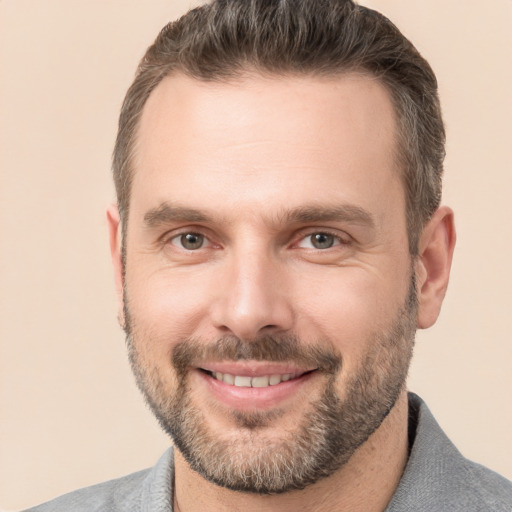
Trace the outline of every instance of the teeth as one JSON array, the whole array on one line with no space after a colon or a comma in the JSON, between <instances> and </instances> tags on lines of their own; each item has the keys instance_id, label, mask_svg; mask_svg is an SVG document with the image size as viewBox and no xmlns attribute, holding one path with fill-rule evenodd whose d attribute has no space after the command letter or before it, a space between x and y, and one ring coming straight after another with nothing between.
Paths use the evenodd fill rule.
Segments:
<instances>
[{"instance_id":1,"label":"teeth","mask_svg":"<svg viewBox=\"0 0 512 512\"><path fill-rule=\"evenodd\" d=\"M223 378L221 373L221 378L217 380L222 380L226 383L232 385L234 385L235 381L235 379L232 375L228 374L224 374Z\"/></svg>"},{"instance_id":2,"label":"teeth","mask_svg":"<svg viewBox=\"0 0 512 512\"><path fill-rule=\"evenodd\" d=\"M238 387L251 387L251 377L239 376L235 376L234 381L234 385Z\"/></svg>"},{"instance_id":3,"label":"teeth","mask_svg":"<svg viewBox=\"0 0 512 512\"><path fill-rule=\"evenodd\" d=\"M212 377L227 384L239 387L250 387L259 388L273 386L290 380L301 374L275 374L268 376L248 377L250 376L236 376L229 374L223 374L220 372L212 372Z\"/></svg>"},{"instance_id":4,"label":"teeth","mask_svg":"<svg viewBox=\"0 0 512 512\"><path fill-rule=\"evenodd\" d=\"M281 376L279 375L271 375L269 380L269 384L271 385L275 385L280 383L281 381Z\"/></svg>"},{"instance_id":5,"label":"teeth","mask_svg":"<svg viewBox=\"0 0 512 512\"><path fill-rule=\"evenodd\" d=\"M252 387L265 387L269 386L269 377L267 376L263 376L261 377L252 377L252 383L251 381Z\"/></svg>"}]
</instances>

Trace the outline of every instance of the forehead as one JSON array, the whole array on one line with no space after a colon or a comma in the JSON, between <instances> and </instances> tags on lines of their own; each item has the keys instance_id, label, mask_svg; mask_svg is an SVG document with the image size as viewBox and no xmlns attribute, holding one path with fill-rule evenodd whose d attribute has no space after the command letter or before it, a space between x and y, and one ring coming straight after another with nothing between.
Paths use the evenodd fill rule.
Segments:
<instances>
[{"instance_id":1,"label":"forehead","mask_svg":"<svg viewBox=\"0 0 512 512\"><path fill-rule=\"evenodd\" d=\"M187 190L195 190L198 202L208 198L208 190L225 200L231 191L230 200L260 205L262 200L272 204L272 189L282 196L288 183L290 194L287 200L299 204L307 196L314 194L337 195L335 201L357 189L384 187L387 181L397 179L394 156L396 127L394 110L388 92L377 80L365 74L352 73L326 78L303 76L270 76L250 75L228 82L204 82L177 74L163 80L150 96L144 109L139 127L132 188L132 199L138 196L154 204L183 197ZM332 186L339 183L335 192Z\"/></svg>"}]
</instances>

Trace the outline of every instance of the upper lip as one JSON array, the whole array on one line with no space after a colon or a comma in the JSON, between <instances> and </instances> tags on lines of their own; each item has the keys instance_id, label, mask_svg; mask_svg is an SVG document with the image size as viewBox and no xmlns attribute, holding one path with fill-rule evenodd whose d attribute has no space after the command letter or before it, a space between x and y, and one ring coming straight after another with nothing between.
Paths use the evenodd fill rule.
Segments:
<instances>
[{"instance_id":1,"label":"upper lip","mask_svg":"<svg viewBox=\"0 0 512 512\"><path fill-rule=\"evenodd\" d=\"M300 367L292 363L276 363L261 361L227 361L225 362L206 362L197 366L197 368L213 373L217 372L239 376L257 377L274 375L295 374L301 374L317 369Z\"/></svg>"}]
</instances>

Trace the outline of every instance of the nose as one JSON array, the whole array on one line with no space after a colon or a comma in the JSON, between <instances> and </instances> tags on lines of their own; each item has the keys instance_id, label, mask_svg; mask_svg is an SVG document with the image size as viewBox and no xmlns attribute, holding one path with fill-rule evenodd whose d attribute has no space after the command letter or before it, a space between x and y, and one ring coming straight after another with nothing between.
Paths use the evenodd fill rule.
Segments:
<instances>
[{"instance_id":1,"label":"nose","mask_svg":"<svg viewBox=\"0 0 512 512\"><path fill-rule=\"evenodd\" d=\"M219 286L211 312L214 327L223 335L230 334L244 340L251 340L263 334L273 334L288 331L293 327L294 317L290 296L290 291L286 284L285 272L279 262L269 254L260 254L253 250L251 251L240 251L239 255L233 254L225 263L225 267L219 275Z\"/></svg>"}]
</instances>

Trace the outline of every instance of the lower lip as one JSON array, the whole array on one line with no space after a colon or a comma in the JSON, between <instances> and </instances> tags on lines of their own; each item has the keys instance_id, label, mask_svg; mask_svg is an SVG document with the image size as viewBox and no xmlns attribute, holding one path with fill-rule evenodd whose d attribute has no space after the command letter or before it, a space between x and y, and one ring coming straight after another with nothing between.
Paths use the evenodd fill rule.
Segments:
<instances>
[{"instance_id":1,"label":"lower lip","mask_svg":"<svg viewBox=\"0 0 512 512\"><path fill-rule=\"evenodd\" d=\"M284 401L292 397L308 382L313 378L316 372L307 373L297 378L271 386L261 388L245 387L241 387L230 385L216 379L200 370L195 370L194 373L196 373L203 383L218 401L233 409L244 410L252 410L256 409L263 410L271 408L280 405Z\"/></svg>"}]
</instances>

